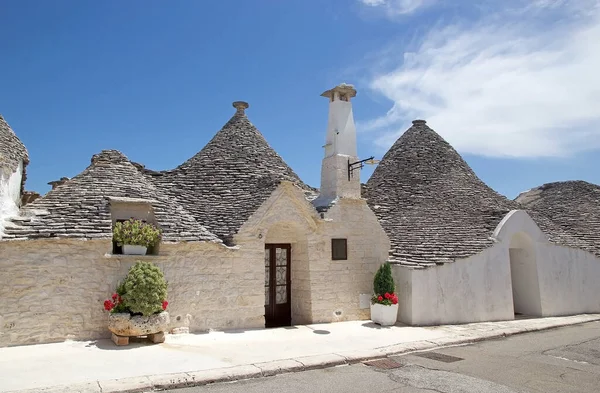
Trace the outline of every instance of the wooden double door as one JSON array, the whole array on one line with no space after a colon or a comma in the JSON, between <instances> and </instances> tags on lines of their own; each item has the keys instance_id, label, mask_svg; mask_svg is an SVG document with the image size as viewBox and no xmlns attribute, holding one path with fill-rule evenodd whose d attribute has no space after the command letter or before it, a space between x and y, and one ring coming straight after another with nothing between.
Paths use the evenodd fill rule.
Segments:
<instances>
[{"instance_id":1,"label":"wooden double door","mask_svg":"<svg viewBox=\"0 0 600 393\"><path fill-rule=\"evenodd\" d=\"M266 327L291 326L291 321L291 244L265 244L265 319Z\"/></svg>"}]
</instances>

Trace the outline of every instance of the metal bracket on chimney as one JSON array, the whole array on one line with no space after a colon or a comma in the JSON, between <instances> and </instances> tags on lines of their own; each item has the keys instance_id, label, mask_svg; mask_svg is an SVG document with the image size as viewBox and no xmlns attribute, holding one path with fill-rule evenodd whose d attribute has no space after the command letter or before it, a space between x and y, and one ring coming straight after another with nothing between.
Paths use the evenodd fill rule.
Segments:
<instances>
[{"instance_id":1,"label":"metal bracket on chimney","mask_svg":"<svg viewBox=\"0 0 600 393\"><path fill-rule=\"evenodd\" d=\"M353 176L353 171L356 169L363 168L365 163L371 165L379 163L379 160L374 160L374 156L369 157L369 158L358 161L352 163L351 164L349 159L348 162L348 181L350 181L352 176Z\"/></svg>"}]
</instances>

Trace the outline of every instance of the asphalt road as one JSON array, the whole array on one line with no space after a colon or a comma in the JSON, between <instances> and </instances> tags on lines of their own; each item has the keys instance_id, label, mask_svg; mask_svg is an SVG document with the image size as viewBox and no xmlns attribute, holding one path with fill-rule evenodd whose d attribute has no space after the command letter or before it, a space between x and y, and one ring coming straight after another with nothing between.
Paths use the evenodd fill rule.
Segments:
<instances>
[{"instance_id":1,"label":"asphalt road","mask_svg":"<svg viewBox=\"0 0 600 393\"><path fill-rule=\"evenodd\" d=\"M284 393L305 392L350 393L354 392L447 393L473 393L572 392L591 393L600 392L600 322L593 322L587 324L521 335L464 346L453 347L387 358L385 363L362 364L287 374L264 378L169 391L175 393Z\"/></svg>"}]
</instances>

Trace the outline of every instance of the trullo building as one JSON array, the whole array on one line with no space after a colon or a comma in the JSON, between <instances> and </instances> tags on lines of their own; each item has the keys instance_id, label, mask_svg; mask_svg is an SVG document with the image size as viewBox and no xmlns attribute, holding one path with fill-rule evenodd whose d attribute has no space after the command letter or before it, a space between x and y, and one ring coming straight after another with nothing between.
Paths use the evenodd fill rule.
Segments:
<instances>
[{"instance_id":1,"label":"trullo building","mask_svg":"<svg viewBox=\"0 0 600 393\"><path fill-rule=\"evenodd\" d=\"M417 119L384 156L366 185L360 184L360 166L352 104L356 91L352 85L342 84L324 92L329 108L319 190L306 185L273 149L247 117L248 103L235 101L233 116L202 150L173 170L154 171L130 160L120 151L106 150L93 156L89 166L76 176L51 183L53 187L46 195L26 205L21 204L28 152L4 120L0 117L0 297L5 301L0 316L0 346L108 337L102 303L136 259L150 260L162 268L169 283L169 309L173 327L199 332L209 329L257 328L350 320L368 320L373 276L380 263L392 261L400 300L399 321L417 325L511 319L520 314L539 316L600 312L599 186L578 182L542 186L510 201L481 182L458 153L423 121ZM163 233L162 242L144 257L123 255L112 239L113 224L133 216L158 225Z\"/></svg>"}]
</instances>

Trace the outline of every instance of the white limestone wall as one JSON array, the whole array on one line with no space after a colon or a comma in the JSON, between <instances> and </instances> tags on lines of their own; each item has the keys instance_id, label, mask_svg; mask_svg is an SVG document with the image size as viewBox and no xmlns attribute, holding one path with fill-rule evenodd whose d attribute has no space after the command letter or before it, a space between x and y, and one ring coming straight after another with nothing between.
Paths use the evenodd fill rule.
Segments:
<instances>
[{"instance_id":1,"label":"white limestone wall","mask_svg":"<svg viewBox=\"0 0 600 393\"><path fill-rule=\"evenodd\" d=\"M509 213L496 228L493 236L507 249L518 250L515 258L511 259L511 266L518 267L522 275L514 275L513 285L523 293L519 296L528 295L528 306L534 315L549 316L568 315L592 312L600 312L600 258L581 250L555 245L547 241L547 235L543 233L525 211L516 210ZM516 298L517 312L524 300ZM522 252L528 254L523 258ZM536 314L536 309L542 311ZM540 306L535 306L538 301Z\"/></svg>"},{"instance_id":2,"label":"white limestone wall","mask_svg":"<svg viewBox=\"0 0 600 393\"><path fill-rule=\"evenodd\" d=\"M581 250L558 246L550 244L540 244L537 248L537 265L542 311L542 316L550 316L571 315L583 313L600 313L600 258Z\"/></svg>"},{"instance_id":3,"label":"white limestone wall","mask_svg":"<svg viewBox=\"0 0 600 393\"><path fill-rule=\"evenodd\" d=\"M504 320L514 319L508 250L504 247L496 246L469 258L426 269L412 269L400 266L394 266L394 276L397 283L399 295L399 320L410 325L432 325Z\"/></svg>"},{"instance_id":4,"label":"white limestone wall","mask_svg":"<svg viewBox=\"0 0 600 393\"><path fill-rule=\"evenodd\" d=\"M361 304L361 295L369 301L373 291L373 278L379 266L387 260L390 247L389 239L365 200L355 199L340 199L325 215L322 235L318 236L312 248L309 249L311 265L312 323L370 319L370 305L368 301ZM331 238L346 238L348 246L348 260L331 260Z\"/></svg>"},{"instance_id":5,"label":"white limestone wall","mask_svg":"<svg viewBox=\"0 0 600 393\"><path fill-rule=\"evenodd\" d=\"M328 127L326 136L325 157L338 154L348 155L353 156L357 156L356 131L353 115L352 105L350 101L341 101L337 92L334 100L330 102L329 107Z\"/></svg>"},{"instance_id":6,"label":"white limestone wall","mask_svg":"<svg viewBox=\"0 0 600 393\"><path fill-rule=\"evenodd\" d=\"M245 253L251 250L262 253L259 265L263 268L264 243L290 243L292 247L292 275L291 280L292 324L300 324L354 320L365 320L370 318L369 304L361 304L361 294L371 295L374 275L380 264L386 261L390 245L387 237L374 214L363 199L340 199L321 219L299 189L289 182L284 182L242 227L234 240ZM331 238L346 238L348 243L348 260L334 260L331 256Z\"/></svg>"},{"instance_id":7,"label":"white limestone wall","mask_svg":"<svg viewBox=\"0 0 600 393\"><path fill-rule=\"evenodd\" d=\"M321 185L319 198L323 198L326 200L331 200L337 197L360 199L361 195L360 176L360 167L354 170L350 179L348 179L348 162L358 162L358 157L343 155L335 155L324 158L322 162L321 177Z\"/></svg>"},{"instance_id":8,"label":"white limestone wall","mask_svg":"<svg viewBox=\"0 0 600 393\"><path fill-rule=\"evenodd\" d=\"M4 222L7 218L18 214L21 196L21 187L23 171L23 165L21 161L15 172L10 173L2 168L0 168L0 238L2 237Z\"/></svg>"},{"instance_id":9,"label":"white limestone wall","mask_svg":"<svg viewBox=\"0 0 600 393\"><path fill-rule=\"evenodd\" d=\"M480 253L465 259L426 269L412 269L400 266L393 267L399 295L399 320L412 325L433 325L514 319L515 312L531 316L553 316L600 312L600 258L581 250L551 244L532 219L523 211L512 211L499 224L493 235L498 243Z\"/></svg>"},{"instance_id":10,"label":"white limestone wall","mask_svg":"<svg viewBox=\"0 0 600 393\"><path fill-rule=\"evenodd\" d=\"M94 339L109 337L107 326L108 313L103 310L103 301L109 298L136 260L152 261L162 269L168 282L168 309L172 327L188 326L191 332L201 332L209 329L264 328L264 269L262 265L264 249L255 261L252 254L211 243L199 243L161 244L160 256L141 256L107 255L113 246L110 240L95 240L91 241L47 239L40 240L0 242L0 297L3 303L0 313L0 347L16 345L62 341L66 339Z\"/></svg>"}]
</instances>

